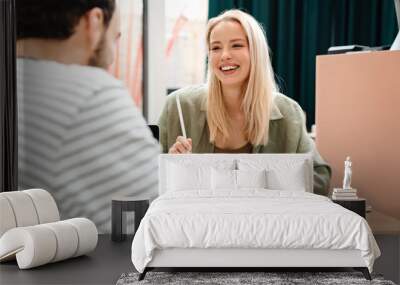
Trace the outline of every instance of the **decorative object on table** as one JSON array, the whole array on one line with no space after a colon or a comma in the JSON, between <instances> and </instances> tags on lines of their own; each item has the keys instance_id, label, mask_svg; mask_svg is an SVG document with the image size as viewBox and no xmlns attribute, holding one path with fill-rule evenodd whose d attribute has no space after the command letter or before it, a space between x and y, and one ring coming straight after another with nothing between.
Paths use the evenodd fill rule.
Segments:
<instances>
[{"instance_id":1,"label":"decorative object on table","mask_svg":"<svg viewBox=\"0 0 400 285\"><path fill-rule=\"evenodd\" d=\"M372 274L373 281L365 280L360 272L279 272L275 272L149 272L147 278L138 282L138 277L139 273L124 273L118 280L116 285L136 285L155 284L162 285L191 284L195 282L197 284L211 284L215 285L236 284L244 285L257 284L273 285L282 284L294 285L301 284L323 284L327 285L346 284L361 285L361 284L390 285L396 285L392 281L386 280L380 275Z\"/></svg>"},{"instance_id":2,"label":"decorative object on table","mask_svg":"<svg viewBox=\"0 0 400 285\"><path fill-rule=\"evenodd\" d=\"M97 246L98 233L96 227L93 222L85 218L77 218L61 221L56 203L53 198L47 191L40 189L29 189L31 190L8 192L0 193L0 206L1 212L0 235L0 262L12 260L16 259L20 269L27 269L81 255L85 254L93 250Z\"/></svg>"},{"instance_id":3,"label":"decorative object on table","mask_svg":"<svg viewBox=\"0 0 400 285\"><path fill-rule=\"evenodd\" d=\"M359 199L357 195L357 190L355 189L350 189L334 188L332 196L333 201L334 200L355 200Z\"/></svg>"},{"instance_id":4,"label":"decorative object on table","mask_svg":"<svg viewBox=\"0 0 400 285\"><path fill-rule=\"evenodd\" d=\"M134 230L133 235L139 227L141 221L145 214L149 206L150 197L146 196L133 196L131 197L116 197L112 199L112 231L111 237L112 241L120 242L126 239L127 225L126 212L134 212Z\"/></svg>"},{"instance_id":5,"label":"decorative object on table","mask_svg":"<svg viewBox=\"0 0 400 285\"><path fill-rule=\"evenodd\" d=\"M352 163L349 156L346 159L345 164L344 162L345 167L344 172L343 189L347 190L348 189L352 189L351 185L352 171Z\"/></svg>"},{"instance_id":6,"label":"decorative object on table","mask_svg":"<svg viewBox=\"0 0 400 285\"><path fill-rule=\"evenodd\" d=\"M334 188L332 196L333 201L334 200L357 200L358 198L357 194L357 190L351 187L352 171L352 163L350 158L349 155L344 163L344 173L343 184L343 188Z\"/></svg>"}]
</instances>

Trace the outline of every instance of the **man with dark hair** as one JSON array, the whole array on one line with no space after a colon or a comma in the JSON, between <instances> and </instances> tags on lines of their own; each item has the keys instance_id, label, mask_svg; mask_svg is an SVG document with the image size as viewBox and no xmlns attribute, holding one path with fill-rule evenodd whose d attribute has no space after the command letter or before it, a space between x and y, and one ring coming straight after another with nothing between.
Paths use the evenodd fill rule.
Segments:
<instances>
[{"instance_id":1,"label":"man with dark hair","mask_svg":"<svg viewBox=\"0 0 400 285\"><path fill-rule=\"evenodd\" d=\"M17 0L17 38L19 42L18 46L25 52L24 57L30 53L37 53L40 48L42 58L55 60L51 56L58 56L62 63L88 65L104 68L106 68L112 63L115 43L120 36L119 27L119 15L115 8L115 0L62 0L58 1L50 0Z\"/></svg>"},{"instance_id":2,"label":"man with dark hair","mask_svg":"<svg viewBox=\"0 0 400 285\"><path fill-rule=\"evenodd\" d=\"M119 22L119 14L114 0L17 0L17 69L19 141L19 182L21 188L43 188L51 192L57 202L62 218L70 218L80 216L86 217L94 221L100 232L110 232L111 204L111 196L126 196L145 193L153 197L157 194L157 159L160 149L126 89L121 83L104 70L112 63L116 41L120 37Z\"/></svg>"},{"instance_id":3,"label":"man with dark hair","mask_svg":"<svg viewBox=\"0 0 400 285\"><path fill-rule=\"evenodd\" d=\"M17 19L18 23L17 38L33 38L66 39L73 35L76 26L80 20L86 13L94 8L98 8L102 10L104 26L108 27L115 10L115 0L94 0L90 1L84 0L71 0L67 1L41 0L40 3L36 0L17 0Z\"/></svg>"}]
</instances>

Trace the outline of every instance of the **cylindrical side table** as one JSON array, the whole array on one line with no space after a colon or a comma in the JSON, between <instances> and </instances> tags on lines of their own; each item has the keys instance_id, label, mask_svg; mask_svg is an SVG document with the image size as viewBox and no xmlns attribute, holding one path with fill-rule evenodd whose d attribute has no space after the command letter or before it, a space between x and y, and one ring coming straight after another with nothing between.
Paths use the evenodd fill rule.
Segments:
<instances>
[{"instance_id":1,"label":"cylindrical side table","mask_svg":"<svg viewBox=\"0 0 400 285\"><path fill-rule=\"evenodd\" d=\"M129 197L116 197L112 198L112 222L111 237L112 241L122 241L126 239L126 234L124 234L124 230L126 230L127 225L125 212L134 212L134 233L136 232L142 219L144 216L149 206L150 197L146 196L133 196Z\"/></svg>"}]
</instances>

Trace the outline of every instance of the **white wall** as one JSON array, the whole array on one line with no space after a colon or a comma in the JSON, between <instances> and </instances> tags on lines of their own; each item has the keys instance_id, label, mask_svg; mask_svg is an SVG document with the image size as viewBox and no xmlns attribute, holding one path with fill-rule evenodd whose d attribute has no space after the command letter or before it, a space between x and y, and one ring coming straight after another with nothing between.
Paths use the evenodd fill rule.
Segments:
<instances>
[{"instance_id":1,"label":"white wall","mask_svg":"<svg viewBox=\"0 0 400 285\"><path fill-rule=\"evenodd\" d=\"M148 124L156 124L166 101L166 76L165 53L165 49L166 45L165 40L165 0L148 0L148 37L149 47L146 51L148 54L148 68L147 72L148 84L148 95L147 103Z\"/></svg>"}]
</instances>

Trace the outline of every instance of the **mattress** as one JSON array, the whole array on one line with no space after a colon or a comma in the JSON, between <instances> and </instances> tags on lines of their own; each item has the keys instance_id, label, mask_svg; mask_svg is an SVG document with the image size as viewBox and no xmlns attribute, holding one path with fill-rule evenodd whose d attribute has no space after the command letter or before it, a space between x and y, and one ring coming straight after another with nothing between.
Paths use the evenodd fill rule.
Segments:
<instances>
[{"instance_id":1,"label":"mattress","mask_svg":"<svg viewBox=\"0 0 400 285\"><path fill-rule=\"evenodd\" d=\"M153 258L155 250L176 248L183 249L241 249L310 249L359 250L366 266L372 271L374 260L381 254L367 222L362 217L332 202L328 198L307 192L271 190L254 188L237 191L219 189L218 191L194 190L167 192L156 199L151 205L140 225L133 240L132 247L132 261L136 269L141 273Z\"/></svg>"}]
</instances>

